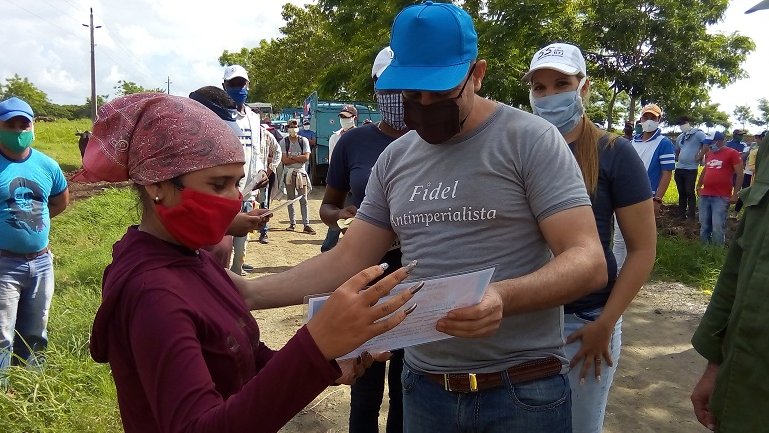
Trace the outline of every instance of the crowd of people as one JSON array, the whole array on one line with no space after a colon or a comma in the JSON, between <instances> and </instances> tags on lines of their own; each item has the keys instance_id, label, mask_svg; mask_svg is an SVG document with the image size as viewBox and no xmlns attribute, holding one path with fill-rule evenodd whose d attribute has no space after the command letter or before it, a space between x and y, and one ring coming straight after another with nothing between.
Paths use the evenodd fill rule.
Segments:
<instances>
[{"instance_id":1,"label":"crowd of people","mask_svg":"<svg viewBox=\"0 0 769 433\"><path fill-rule=\"evenodd\" d=\"M389 388L388 432L601 432L612 383L621 357L623 315L651 273L656 253L656 218L671 180L678 186L680 219L700 221L702 242L723 245L730 203L743 215L711 302L691 343L709 362L691 397L697 418L705 426L718 432L759 431L769 389L760 376L767 352L766 323L766 210L769 185L765 133L748 145L743 130L707 135L685 117L678 120L682 134L673 142L662 133L663 109L653 102L642 108L636 127L628 122L622 136L598 128L586 114L591 88L588 66L578 46L557 42L538 49L521 79L529 85L531 113L479 96L489 65L479 55L474 20L459 6L428 2L408 6L395 17L390 44L377 54L370 72L382 121L358 125L355 105L344 105L339 113L341 127L330 139L330 163L319 217L329 228L321 253L284 272L260 278L245 278L247 235L258 231L260 242L267 244L271 199L282 194L299 201L303 233L317 234L309 223L307 162L318 138L306 123L290 120L285 138L270 128L247 104L249 72L240 65L226 66L221 86L205 86L184 97L147 93L124 96L102 106L83 158L83 169L72 181L132 181L140 203L141 219L114 245L112 262L104 271L102 301L94 321L89 348L94 361L110 363L125 432L220 431L277 431L328 385L351 384L350 433L376 432L386 380ZM57 163L34 148L34 114L27 102L11 97L0 103L0 221L0 385L8 386L3 371L11 365L42 369L47 341L46 322L54 287L52 255L47 241L51 220L68 206L68 185ZM494 264L494 275L480 302L435 318L434 329L455 338L338 361L370 338L393 329L419 306L411 301L425 279ZM301 304L306 296L331 292L323 307L280 351L266 348L251 310ZM411 288L381 301L402 280ZM297 230L294 204L288 206L289 230ZM425 192L438 185L453 186L434 196Z\"/></svg>"}]
</instances>

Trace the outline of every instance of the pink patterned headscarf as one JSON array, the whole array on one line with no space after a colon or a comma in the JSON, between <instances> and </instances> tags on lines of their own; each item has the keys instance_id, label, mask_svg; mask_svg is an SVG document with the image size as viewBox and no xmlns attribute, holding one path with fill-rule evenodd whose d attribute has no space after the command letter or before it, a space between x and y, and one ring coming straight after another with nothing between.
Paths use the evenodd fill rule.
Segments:
<instances>
[{"instance_id":1,"label":"pink patterned headscarf","mask_svg":"<svg viewBox=\"0 0 769 433\"><path fill-rule=\"evenodd\" d=\"M102 181L116 182L130 180L141 185L145 185L171 179L186 173L229 163L245 163L242 145L229 126L203 105L192 99L156 93L141 93L118 98L102 106L83 158L83 170L71 180L83 182Z\"/></svg>"}]
</instances>

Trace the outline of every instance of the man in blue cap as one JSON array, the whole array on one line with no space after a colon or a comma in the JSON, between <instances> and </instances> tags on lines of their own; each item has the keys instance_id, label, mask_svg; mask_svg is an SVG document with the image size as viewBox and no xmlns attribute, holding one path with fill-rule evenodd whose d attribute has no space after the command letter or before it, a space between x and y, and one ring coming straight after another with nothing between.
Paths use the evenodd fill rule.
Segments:
<instances>
[{"instance_id":1,"label":"man in blue cap","mask_svg":"<svg viewBox=\"0 0 769 433\"><path fill-rule=\"evenodd\" d=\"M238 283L252 308L298 303L306 292L330 291L354 272L380 260L397 235L401 243L404 263L418 262L409 275L416 280L497 265L492 281L479 304L451 311L431 326L455 338L406 348L403 377L405 430L410 433L455 431L516 432L571 432L571 400L567 372L569 363L563 352L562 305L606 285L606 265L587 193L578 166L558 130L540 117L479 96L488 63L478 58L477 35L470 15L453 4L427 2L405 7L394 20L391 39L392 62L375 83L377 92L402 92L405 124L412 130L390 144L378 158L368 182L365 197L343 240L334 248L278 276Z\"/></svg>"},{"instance_id":2,"label":"man in blue cap","mask_svg":"<svg viewBox=\"0 0 769 433\"><path fill-rule=\"evenodd\" d=\"M66 209L69 194L66 181L58 164L43 153L30 148L35 138L33 125L34 115L31 107L23 100L13 97L0 102L0 383L4 382L3 371L13 363L39 368L44 360L42 352L47 348L47 328L48 313L54 289L54 280L52 256L49 250L49 234L51 219Z\"/></svg>"}]
</instances>

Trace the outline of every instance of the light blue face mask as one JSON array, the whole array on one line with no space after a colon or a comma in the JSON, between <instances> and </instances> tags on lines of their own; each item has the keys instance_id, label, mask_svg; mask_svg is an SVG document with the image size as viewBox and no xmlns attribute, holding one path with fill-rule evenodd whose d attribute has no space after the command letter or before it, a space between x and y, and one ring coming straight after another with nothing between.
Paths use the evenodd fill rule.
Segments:
<instances>
[{"instance_id":1,"label":"light blue face mask","mask_svg":"<svg viewBox=\"0 0 769 433\"><path fill-rule=\"evenodd\" d=\"M583 87L586 81L586 77L583 77L576 90L543 97L534 97L530 90L530 104L534 114L539 116L556 126L563 136L573 130L579 123L584 113L584 108L580 94Z\"/></svg>"}]
</instances>

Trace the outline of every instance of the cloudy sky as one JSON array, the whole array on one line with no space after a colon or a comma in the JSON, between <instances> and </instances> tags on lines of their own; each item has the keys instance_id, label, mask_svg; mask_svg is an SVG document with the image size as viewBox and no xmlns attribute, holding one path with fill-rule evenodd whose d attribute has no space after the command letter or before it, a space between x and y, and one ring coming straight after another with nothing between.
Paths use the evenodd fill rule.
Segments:
<instances>
[{"instance_id":1,"label":"cloudy sky","mask_svg":"<svg viewBox=\"0 0 769 433\"><path fill-rule=\"evenodd\" d=\"M221 83L221 68L216 60L224 50L236 51L243 47L253 47L262 39L276 38L282 25L281 6L287 0L230 0L226 2L172 0L1 0L0 13L4 24L0 28L0 40L4 41L3 53L0 57L0 81L15 74L27 78L48 94L50 100L62 104L82 104L90 94L90 55L88 27L89 7L94 8L94 23L103 27L95 31L97 92L113 95L117 80L133 81L146 88L165 88L169 76L171 94L185 95L200 86ZM759 0L733 0L724 19L713 31L731 32L738 31L754 39L757 48L744 66L750 77L723 89L714 89L711 98L730 114L736 105L749 104L755 109L758 97L769 97L769 88L766 84L767 64L769 57L769 33L765 29L769 11L760 11L750 15L743 13ZM313 0L289 0L300 6Z\"/></svg>"}]
</instances>

